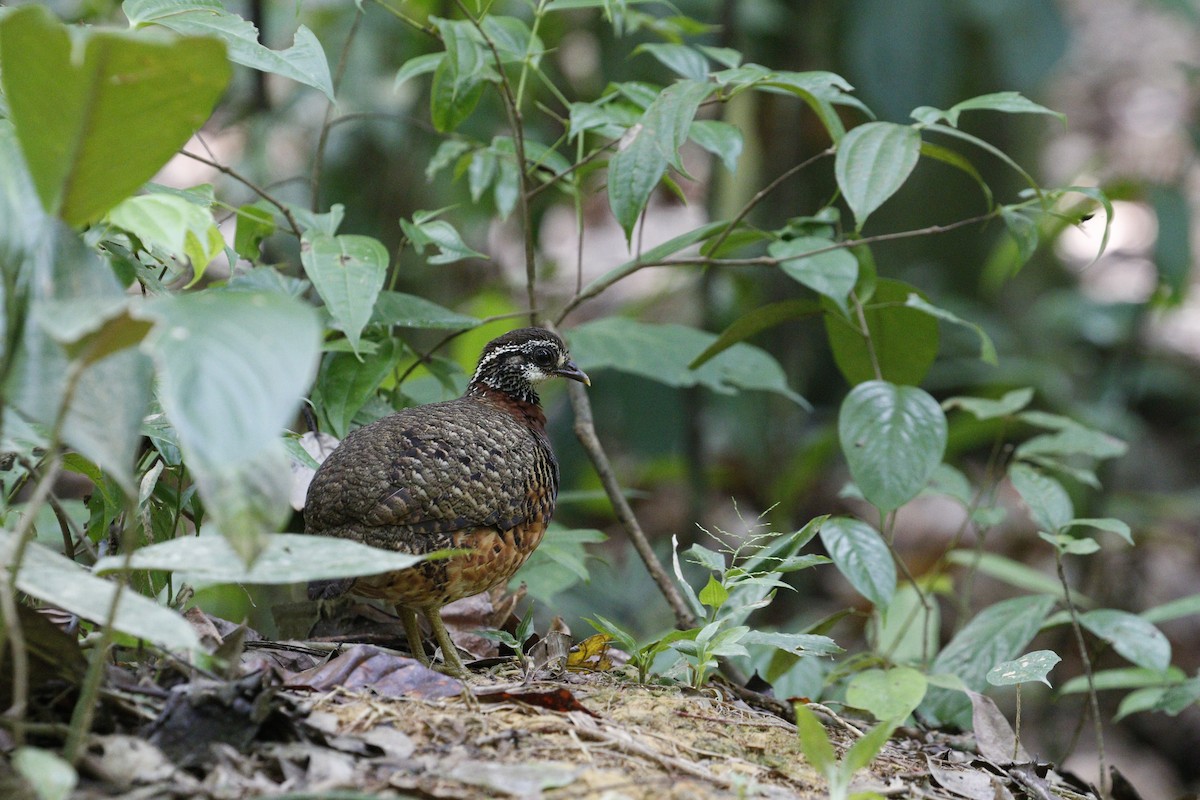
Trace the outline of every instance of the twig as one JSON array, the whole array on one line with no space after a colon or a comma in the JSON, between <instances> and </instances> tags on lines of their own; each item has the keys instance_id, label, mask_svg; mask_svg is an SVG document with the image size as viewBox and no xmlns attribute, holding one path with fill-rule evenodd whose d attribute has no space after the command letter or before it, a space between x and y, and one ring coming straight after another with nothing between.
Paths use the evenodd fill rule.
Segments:
<instances>
[{"instance_id":1,"label":"twig","mask_svg":"<svg viewBox=\"0 0 1200 800\"><path fill-rule=\"evenodd\" d=\"M731 220L726 228L716 238L710 248L710 252L715 253L742 220L764 199L785 181L822 158L834 153L835 149L830 147L795 165L782 173L753 196Z\"/></svg>"},{"instance_id":2,"label":"twig","mask_svg":"<svg viewBox=\"0 0 1200 800\"><path fill-rule=\"evenodd\" d=\"M572 311L580 305L601 293L617 282L640 270L651 267L672 267L691 266L724 267L777 266L787 262L832 251L883 242L944 233L963 227L992 219L999 215L998 211L984 213L943 225L933 225L918 229L881 234L856 239L833 242L828 246L803 253L782 258L765 256L731 259L719 259L707 257L682 257L636 263L630 268L595 280L572 298L558 314L556 321L560 322Z\"/></svg>"},{"instance_id":3,"label":"twig","mask_svg":"<svg viewBox=\"0 0 1200 800\"><path fill-rule=\"evenodd\" d=\"M675 616L677 627L686 630L697 626L697 619L688 605L657 559L644 532L623 493L605 451L596 434L590 401L583 385L570 382L568 392L575 418L574 432L590 458L599 476L619 521Z\"/></svg>"},{"instance_id":4,"label":"twig","mask_svg":"<svg viewBox=\"0 0 1200 800\"><path fill-rule=\"evenodd\" d=\"M216 161L182 149L180 154L211 167L241 183L277 209L287 222L291 230L298 239L302 236L302 231L295 217L287 206L263 189L235 170Z\"/></svg>"},{"instance_id":5,"label":"twig","mask_svg":"<svg viewBox=\"0 0 1200 800\"><path fill-rule=\"evenodd\" d=\"M332 119L336 103L332 98L327 105L317 144L310 184L310 198L311 208L314 213L319 211L320 183L323 168L326 144L332 125ZM353 21L341 51L332 84L333 91L336 96L345 72L349 51L356 36L363 17L362 5L357 5Z\"/></svg>"}]
</instances>

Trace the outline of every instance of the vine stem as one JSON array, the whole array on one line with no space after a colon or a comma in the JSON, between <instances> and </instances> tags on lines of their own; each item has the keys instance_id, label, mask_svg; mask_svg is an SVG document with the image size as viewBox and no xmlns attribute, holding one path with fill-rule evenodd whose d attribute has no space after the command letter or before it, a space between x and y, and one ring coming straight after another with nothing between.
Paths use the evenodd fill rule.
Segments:
<instances>
[{"instance_id":1,"label":"vine stem","mask_svg":"<svg viewBox=\"0 0 1200 800\"><path fill-rule=\"evenodd\" d=\"M1099 786L1101 796L1108 796L1108 779L1103 734L1103 727L1097 692L1094 681L1094 671L1083 634L1076 606L1071 597L1071 589L1065 574L1064 562L1061 550L1055 547L1055 558L1057 574L1064 593L1064 601L1067 607L1085 675L1087 680L1090 709L1096 741L1099 772Z\"/></svg>"}]
</instances>

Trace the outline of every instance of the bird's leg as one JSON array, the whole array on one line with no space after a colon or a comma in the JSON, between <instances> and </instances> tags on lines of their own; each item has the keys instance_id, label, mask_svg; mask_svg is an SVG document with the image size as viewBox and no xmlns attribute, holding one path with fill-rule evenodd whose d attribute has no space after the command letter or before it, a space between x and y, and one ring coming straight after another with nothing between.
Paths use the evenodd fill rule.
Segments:
<instances>
[{"instance_id":1,"label":"bird's leg","mask_svg":"<svg viewBox=\"0 0 1200 800\"><path fill-rule=\"evenodd\" d=\"M404 606L396 605L395 609L402 621L413 657L426 667L430 667L430 661L424 650L423 641L416 611Z\"/></svg>"},{"instance_id":2,"label":"bird's leg","mask_svg":"<svg viewBox=\"0 0 1200 800\"><path fill-rule=\"evenodd\" d=\"M424 611L429 621L436 640L441 648L444 662L444 672L457 678L465 678L467 673L458 655L458 651L442 621L439 608L429 608Z\"/></svg>"}]
</instances>

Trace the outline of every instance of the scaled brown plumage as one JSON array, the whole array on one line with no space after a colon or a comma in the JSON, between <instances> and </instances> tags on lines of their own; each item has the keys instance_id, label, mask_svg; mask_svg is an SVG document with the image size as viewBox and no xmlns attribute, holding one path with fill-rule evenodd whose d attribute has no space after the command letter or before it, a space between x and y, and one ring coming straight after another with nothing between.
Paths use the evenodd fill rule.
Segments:
<instances>
[{"instance_id":1,"label":"scaled brown plumage","mask_svg":"<svg viewBox=\"0 0 1200 800\"><path fill-rule=\"evenodd\" d=\"M556 375L590 384L587 376L570 360L565 344L556 334L540 328L524 328L496 338L485 347L465 395L454 400L406 409L351 432L319 468L309 488L304 511L306 532L352 539L369 545L414 554L456 547L467 552L450 558L422 562L405 570L350 580L314 582L309 588L310 597L330 597L346 591L395 603L415 655L426 662L415 611L422 611L428 618L449 670L462 675L463 667L440 619L440 607L457 599L478 593L510 578L540 542L554 510L559 481L558 466L545 431L545 420L533 385Z\"/></svg>"}]
</instances>

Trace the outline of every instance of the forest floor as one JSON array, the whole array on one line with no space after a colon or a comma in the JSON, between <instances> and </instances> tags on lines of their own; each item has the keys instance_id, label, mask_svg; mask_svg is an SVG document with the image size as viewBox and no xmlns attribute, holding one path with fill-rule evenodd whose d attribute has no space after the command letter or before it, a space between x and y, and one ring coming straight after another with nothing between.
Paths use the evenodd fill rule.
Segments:
<instances>
[{"instance_id":1,"label":"forest floor","mask_svg":"<svg viewBox=\"0 0 1200 800\"><path fill-rule=\"evenodd\" d=\"M226 641L239 651L233 668L221 675L168 660L120 662L108 670L90 743L78 766L79 783L68 796L76 800L282 797L291 800L353 800L378 797L507 798L822 798L831 797L828 781L804 757L787 702L713 682L701 690L679 685L639 684L631 668L614 666L604 652L594 653L574 668L562 668L568 657L527 659L522 668L514 657L477 660L465 683L428 669L398 651L376 645L237 640ZM988 800L1008 798L1096 798L1092 790L1042 764L1014 763L981 737L957 736L902 727L851 783L851 792L874 791L880 796ZM31 706L29 744L56 750L71 710L44 703ZM839 761L869 726L818 707ZM0 796L23 800L39 797L0 756Z\"/></svg>"}]
</instances>

